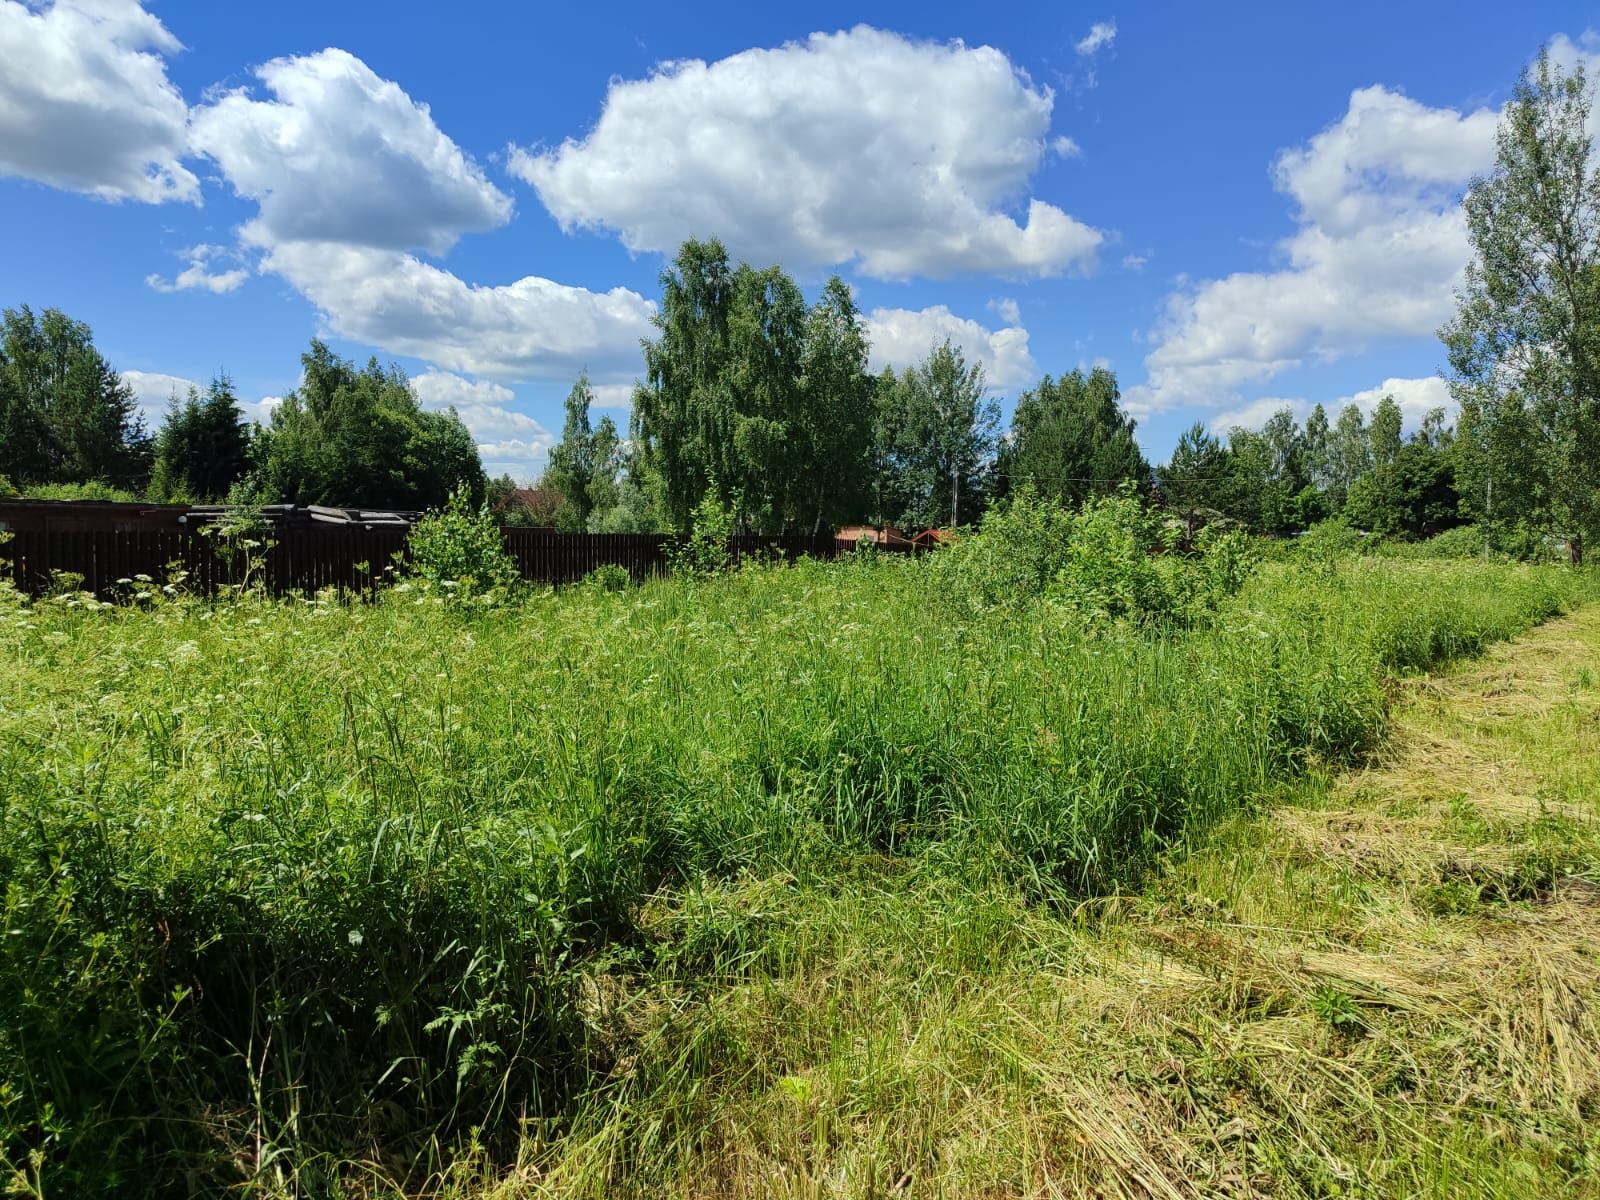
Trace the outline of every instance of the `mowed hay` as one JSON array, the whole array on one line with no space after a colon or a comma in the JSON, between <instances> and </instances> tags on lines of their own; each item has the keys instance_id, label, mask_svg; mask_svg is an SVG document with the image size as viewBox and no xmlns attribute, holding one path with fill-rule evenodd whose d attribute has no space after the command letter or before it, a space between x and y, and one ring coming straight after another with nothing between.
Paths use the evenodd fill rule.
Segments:
<instances>
[{"instance_id":1,"label":"mowed hay","mask_svg":"<svg viewBox=\"0 0 1600 1200\"><path fill-rule=\"evenodd\" d=\"M0 1150L10 1186L52 1195L222 1193L258 1196L856 1196L1380 1194L1563 1191L1587 1166L1588 976L1570 924L1516 930L1511 918L1581 899L1586 835L1572 816L1487 816L1460 800L1333 795L1334 808L1436 825L1458 864L1423 849L1378 867L1262 811L1273 799L1306 821L1330 805L1319 774L1382 743L1399 674L1430 669L1524 631L1593 589L1584 575L1503 565L1349 561L1308 572L1276 564L1195 625L1099 624L1041 597L1009 609L953 609L924 562L853 562L662 581L620 594L586 586L483 608L398 589L376 605L157 602L147 611L11 603L0 626L0 762L10 839L0 847ZM1530 794L1575 806L1592 762L1526 757ZM1570 706L1529 707L1556 745ZM1481 736L1516 725L1513 704Z\"/></svg>"},{"instance_id":2,"label":"mowed hay","mask_svg":"<svg viewBox=\"0 0 1600 1200\"><path fill-rule=\"evenodd\" d=\"M672 1153L677 1170L600 1172L605 1186L571 1187L572 1154L535 1191L723 1197L968 1196L1218 1197L1600 1195L1600 1030L1594 1005L1600 994L1600 841L1578 795L1600 796L1600 749L1585 730L1600 709L1600 609L1591 608L1490 654L1445 678L1410 684L1379 756L1278 811L1238 821L1206 849L1170 868L1149 893L1083 905L1062 918L1019 910L1013 944L988 971L964 971L941 953L941 898L887 890L840 904L829 933L837 952L816 967L741 987L712 999L732 1051L710 1078L709 1133L685 1132ZM659 1105L659 1094L631 1102L638 1113ZM609 1126L620 1145L632 1124Z\"/></svg>"}]
</instances>

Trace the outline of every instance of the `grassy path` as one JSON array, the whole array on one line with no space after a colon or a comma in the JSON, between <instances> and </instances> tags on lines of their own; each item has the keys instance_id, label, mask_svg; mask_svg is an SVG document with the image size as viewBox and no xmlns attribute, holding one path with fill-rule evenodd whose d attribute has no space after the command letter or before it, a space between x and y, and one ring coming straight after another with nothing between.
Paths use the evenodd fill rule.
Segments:
<instances>
[{"instance_id":1,"label":"grassy path","mask_svg":"<svg viewBox=\"0 0 1600 1200\"><path fill-rule=\"evenodd\" d=\"M528 1144L525 1169L493 1186L458 1175L461 1193L724 1196L1431 1196L1600 1197L1600 606L1591 606L1446 674L1406 684L1383 755L1362 769L1309 784L1269 811L1238 819L1202 852L1169 868L1147 893L1048 918L1003 894L973 896L905 867L868 862L846 887L762 880L676 900L654 919L716 944L729 966L709 988L594 997L618 1034L618 1084L574 1131Z\"/></svg>"}]
</instances>

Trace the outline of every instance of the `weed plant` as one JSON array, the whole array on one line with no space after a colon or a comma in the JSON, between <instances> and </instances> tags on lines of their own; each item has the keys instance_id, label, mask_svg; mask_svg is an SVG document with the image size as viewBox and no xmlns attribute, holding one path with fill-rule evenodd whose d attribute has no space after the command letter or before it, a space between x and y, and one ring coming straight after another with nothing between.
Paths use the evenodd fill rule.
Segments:
<instances>
[{"instance_id":1,"label":"weed plant","mask_svg":"<svg viewBox=\"0 0 1600 1200\"><path fill-rule=\"evenodd\" d=\"M1388 675L1423 670L1547 618L1589 585L1578 575L1517 565L1340 559L1317 573L1282 563L1206 585L1205 618L1149 622L1145 566L1121 554L1138 578L1088 602L1083 564L1038 572L1001 603L976 602L953 572L982 563L982 541L962 560L875 558L519 595L494 605L464 605L431 588L392 591L382 603L152 600L137 608L0 596L0 1156L15 1188L47 1196L215 1194L238 1187L332 1195L354 1161L402 1182L442 1146L470 1144L504 1157L530 1129L555 1137L584 1098L620 1068L593 967L610 962L633 972L762 966L749 916L722 922L718 896L765 879L847 894L857 862L895 863L949 897L1009 896L973 939L974 955L1004 936L1018 904L1060 907L1134 886L1148 867L1311 763L1346 758L1371 743L1383 726ZM657 919L670 894L671 934Z\"/></svg>"}]
</instances>

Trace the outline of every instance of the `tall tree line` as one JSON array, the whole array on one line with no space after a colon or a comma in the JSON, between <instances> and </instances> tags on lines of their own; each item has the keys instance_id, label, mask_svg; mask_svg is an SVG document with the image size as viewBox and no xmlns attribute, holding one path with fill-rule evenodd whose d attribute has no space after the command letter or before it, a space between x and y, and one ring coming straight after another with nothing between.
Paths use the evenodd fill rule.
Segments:
<instances>
[{"instance_id":1,"label":"tall tree line","mask_svg":"<svg viewBox=\"0 0 1600 1200\"><path fill-rule=\"evenodd\" d=\"M1442 408L1430 411L1410 438L1403 437L1403 414L1392 396L1384 396L1374 408L1370 421L1359 407L1347 404L1331 427L1325 409L1317 404L1302 425L1287 406L1272 415L1261 430L1231 429L1225 441L1198 423L1183 433L1168 462L1155 473L1160 497L1191 536L1203 524L1222 518L1260 533L1285 534L1303 530L1330 516L1340 516L1353 526L1384 536L1418 538L1431 536L1471 519L1455 487L1457 445Z\"/></svg>"},{"instance_id":2,"label":"tall tree line","mask_svg":"<svg viewBox=\"0 0 1600 1200\"><path fill-rule=\"evenodd\" d=\"M1569 75L1542 53L1535 66L1522 75L1497 130L1495 167L1469 189L1464 204L1473 257L1458 297L1458 315L1440 331L1450 358L1452 392L1460 406L1461 474L1464 499L1491 531L1503 538L1531 534L1564 540L1574 563L1600 535L1600 178L1588 129L1594 94L1581 64Z\"/></svg>"},{"instance_id":3,"label":"tall tree line","mask_svg":"<svg viewBox=\"0 0 1600 1200\"><path fill-rule=\"evenodd\" d=\"M1520 79L1498 127L1494 169L1471 185L1463 204L1472 251L1454 318L1441 330L1459 416L1454 428L1435 410L1407 437L1399 406L1387 396L1373 410L1313 408L1303 423L1285 408L1258 430L1189 428L1163 466L1146 463L1110 370L1049 375L1021 393L1006 432L981 367L948 340L899 370L870 373L867 335L850 289L835 276L811 304L781 267L733 263L718 241L686 241L661 275L662 296L625 435L610 416L593 417L594 390L580 378L567 399L562 435L537 494L541 518L575 531L686 530L708 499L749 531L812 530L861 521L912 526L972 523L990 503L1024 487L1068 506L1129 485L1169 507L1187 533L1218 519L1268 533L1292 533L1333 515L1382 536L1426 537L1471 520L1503 547L1565 545L1576 562L1600 536L1600 186L1589 131L1594 94L1581 66L1567 73L1544 54ZM486 485L474 443L456 414L425 411L399 368L347 363L318 341L302 359L303 381L263 425L247 428L226 376L178 400L154 438L143 426L129 389L95 347L88 327L55 310L6 309L0 329L0 473L17 485L94 481L176 498L211 499L237 489L260 499L415 507L437 504L463 482L480 494ZM517 493L507 479L494 488L501 498Z\"/></svg>"},{"instance_id":4,"label":"tall tree line","mask_svg":"<svg viewBox=\"0 0 1600 1200\"><path fill-rule=\"evenodd\" d=\"M248 425L227 375L218 375L207 388L172 397L165 419L153 437L146 429L131 390L95 347L89 326L53 308L38 314L25 306L5 310L0 325L0 480L20 490L49 485L102 485L161 501L197 502L222 499L234 493L245 500L421 509L440 505L462 484L481 497L486 484L476 444L456 413L424 410L399 367L381 368L375 359L359 369L316 340L301 360L303 383L279 404L265 425Z\"/></svg>"},{"instance_id":5,"label":"tall tree line","mask_svg":"<svg viewBox=\"0 0 1600 1200\"><path fill-rule=\"evenodd\" d=\"M949 340L931 347L920 361L874 375L867 369L870 346L851 292L839 277L830 278L813 305L781 268L732 264L720 242L690 240L664 271L656 337L644 343L645 376L636 389L627 444L618 443L607 418L591 423L592 390L582 378L568 397L563 432L541 484L564 497L555 517L557 527L599 529L648 525L684 530L708 495L748 530L812 532L858 521L912 527L966 524L1021 480L1068 503L1128 480L1147 484L1148 473L1110 371L1047 378L1023 396L1010 433L1001 437L999 411L981 367Z\"/></svg>"},{"instance_id":6,"label":"tall tree line","mask_svg":"<svg viewBox=\"0 0 1600 1200\"><path fill-rule=\"evenodd\" d=\"M0 473L16 485L92 481L119 487L141 486L151 467L152 441L138 414L133 393L94 346L89 326L53 308L36 315L26 306L5 310L0 321Z\"/></svg>"}]
</instances>

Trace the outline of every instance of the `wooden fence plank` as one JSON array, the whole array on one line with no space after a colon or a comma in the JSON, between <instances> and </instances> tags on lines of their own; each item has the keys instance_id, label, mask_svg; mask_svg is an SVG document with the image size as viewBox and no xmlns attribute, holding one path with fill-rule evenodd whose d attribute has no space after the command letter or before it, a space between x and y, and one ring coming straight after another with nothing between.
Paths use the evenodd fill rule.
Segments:
<instances>
[{"instance_id":1,"label":"wooden fence plank","mask_svg":"<svg viewBox=\"0 0 1600 1200\"><path fill-rule=\"evenodd\" d=\"M119 590L118 580L147 575L159 585L167 581L173 568L186 572L186 588L203 595L244 582L255 563L252 580L272 595L313 594L328 588L347 595L370 594L391 577L387 569L408 550L405 530L328 528L286 529L265 536L267 545L249 557L241 550L224 549L203 529L50 528L19 530L0 547L0 560L9 560L8 574L20 590L39 595L49 588L54 572L81 575L84 588L106 596ZM577 582L604 564L620 566L638 581L666 572L670 536L657 534L564 534L544 529L503 529L507 551L525 580L559 585ZM742 534L730 539L730 556L737 564L771 556L791 563L801 557L832 558L850 549L830 534L773 536Z\"/></svg>"}]
</instances>

